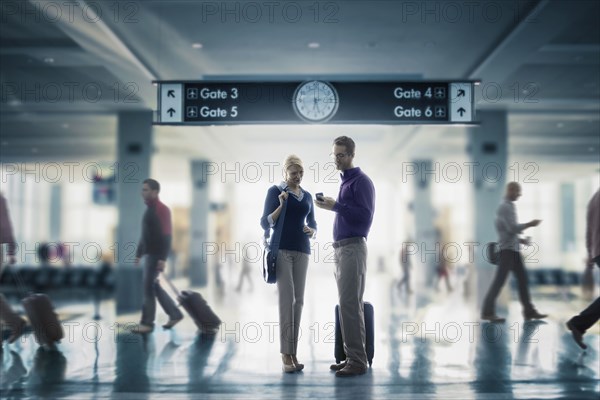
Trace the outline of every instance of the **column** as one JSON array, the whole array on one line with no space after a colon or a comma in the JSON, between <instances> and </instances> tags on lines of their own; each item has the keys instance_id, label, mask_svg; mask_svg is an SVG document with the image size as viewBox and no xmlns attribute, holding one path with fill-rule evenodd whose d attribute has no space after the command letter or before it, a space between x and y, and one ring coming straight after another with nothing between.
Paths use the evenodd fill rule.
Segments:
<instances>
[{"instance_id":1,"label":"column","mask_svg":"<svg viewBox=\"0 0 600 400\"><path fill-rule=\"evenodd\" d=\"M211 170L212 165L209 161L203 160L192 160L191 164L192 190L192 201L190 213L190 249L189 256L190 264L189 268L190 276L190 282L192 286L206 286L208 279L208 269L207 248L209 240L208 229L208 221L210 205L209 198L208 174Z\"/></svg>"},{"instance_id":2,"label":"column","mask_svg":"<svg viewBox=\"0 0 600 400\"><path fill-rule=\"evenodd\" d=\"M480 310L483 300L495 273L495 266L484 259L484 247L486 243L497 241L497 236L494 223L496 210L503 196L508 172L507 165L508 148L507 115L505 111L481 111L477 114L482 124L478 126L468 128L468 149L472 170L474 219L473 241L479 243L475 248L474 262L476 278L471 283L476 285L475 290L477 294L477 309ZM499 300L498 305L502 305Z\"/></svg>"},{"instance_id":3,"label":"column","mask_svg":"<svg viewBox=\"0 0 600 400\"><path fill-rule=\"evenodd\" d=\"M562 221L561 238L562 252L565 253L571 252L575 250L575 206L575 187L573 183L564 183L560 185L561 204L561 217Z\"/></svg>"},{"instance_id":4,"label":"column","mask_svg":"<svg viewBox=\"0 0 600 400\"><path fill-rule=\"evenodd\" d=\"M415 229L415 241L419 250L412 260L414 265L412 270L415 278L415 287L432 287L436 272L436 259L437 255L436 246L435 211L432 205L431 198L431 185L435 180L435 171L432 160L416 160L412 162L416 169L416 173L414 176L414 196L413 205Z\"/></svg>"},{"instance_id":5,"label":"column","mask_svg":"<svg viewBox=\"0 0 600 400\"><path fill-rule=\"evenodd\" d=\"M49 242L57 242L65 240L61 236L62 205L62 188L60 184L53 184L50 189L50 197L49 234Z\"/></svg>"},{"instance_id":6,"label":"column","mask_svg":"<svg viewBox=\"0 0 600 400\"><path fill-rule=\"evenodd\" d=\"M133 264L141 231L142 216L145 211L145 206L141 197L141 189L143 180L150 177L150 166L152 151L152 111L120 112L118 116L117 149L118 172L117 179L117 199L118 215L116 263L117 273L116 302L117 313L141 311L142 303L142 268Z\"/></svg>"}]
</instances>

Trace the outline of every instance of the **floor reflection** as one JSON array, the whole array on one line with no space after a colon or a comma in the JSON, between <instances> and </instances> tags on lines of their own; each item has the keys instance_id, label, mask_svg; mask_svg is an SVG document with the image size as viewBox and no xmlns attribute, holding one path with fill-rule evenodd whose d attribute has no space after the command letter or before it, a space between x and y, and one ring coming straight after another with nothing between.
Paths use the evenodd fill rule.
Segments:
<instances>
[{"instance_id":1,"label":"floor reflection","mask_svg":"<svg viewBox=\"0 0 600 400\"><path fill-rule=\"evenodd\" d=\"M45 397L61 397L61 384L65 381L67 365L67 360L61 351L55 349L47 350L43 347L39 347L36 352L33 362L33 366L30 372L26 383L27 391L33 395Z\"/></svg>"},{"instance_id":2,"label":"floor reflection","mask_svg":"<svg viewBox=\"0 0 600 400\"><path fill-rule=\"evenodd\" d=\"M477 349L474 361L474 367L477 381L470 383L475 392L479 394L499 393L507 395L512 395L511 369L512 361L512 357L509 348L510 333L504 324L484 323L479 326Z\"/></svg>"},{"instance_id":3,"label":"floor reflection","mask_svg":"<svg viewBox=\"0 0 600 400\"><path fill-rule=\"evenodd\" d=\"M233 386L223 382L223 376L232 369L230 364L235 361L235 342L231 341L222 342L218 334L208 334L202 333L196 337L194 341L188 349L187 367L188 373L187 393L207 393L220 392L224 391L228 393L236 392L238 389ZM216 343L225 345L225 350L213 367L210 362L214 347Z\"/></svg>"},{"instance_id":4,"label":"floor reflection","mask_svg":"<svg viewBox=\"0 0 600 400\"><path fill-rule=\"evenodd\" d=\"M0 381L2 390L5 394L7 399L22 395L24 391L24 387L26 378L28 372L19 354L14 351L10 351L8 356L9 360L2 365L2 371L0 375ZM7 368L3 368L6 364Z\"/></svg>"},{"instance_id":5,"label":"floor reflection","mask_svg":"<svg viewBox=\"0 0 600 400\"><path fill-rule=\"evenodd\" d=\"M132 334L113 325L117 317L109 312L114 303L107 303L101 313L106 316L101 322L93 321L93 307L85 313L74 312L69 315L87 315L71 321L74 325L56 351L40 349L30 333L11 346L4 342L0 379L0 399L38 398L99 399L240 399L249 398L272 399L341 398L374 400L400 398L508 399L513 398L555 398L598 399L600 378L598 332L596 327L587 333L588 351L581 351L565 328L559 312L569 316L578 305L552 300L540 305L540 309L554 309L553 316L544 322L523 322L518 301L508 304L506 314L508 321L504 324L482 323L465 302L461 293L452 294L417 291L409 296L399 293L392 280L383 273L374 275L365 296L375 307L375 356L373 365L364 376L338 379L328 368L333 361L333 311L338 298L330 275L314 276L319 272L313 272L311 286L307 284L304 333L297 351L306 368L300 373L282 374L276 326L268 325L277 318L276 289L270 285L250 292L228 294L221 306L214 300L221 294L206 292L206 299L228 326L215 335L198 335L193 321L187 317L170 332L157 327L150 335ZM137 313L121 318L123 323L134 321L139 317ZM441 327L436 334L434 327L437 321ZM409 325L419 332L409 333ZM452 323L457 329L447 329Z\"/></svg>"},{"instance_id":6,"label":"floor reflection","mask_svg":"<svg viewBox=\"0 0 600 400\"><path fill-rule=\"evenodd\" d=\"M532 367L539 366L541 363L539 355L539 348L540 338L537 334L543 326L548 325L547 322L539 320L532 321L526 321L521 325L522 327L518 341L518 345L515 360L515 365L527 366Z\"/></svg>"},{"instance_id":7,"label":"floor reflection","mask_svg":"<svg viewBox=\"0 0 600 400\"><path fill-rule=\"evenodd\" d=\"M212 335L200 334L189 348L188 367L188 379L189 377L188 388L188 392L207 392L209 386L211 377L205 375L205 370L207 366L210 355L216 339L216 335Z\"/></svg>"},{"instance_id":8,"label":"floor reflection","mask_svg":"<svg viewBox=\"0 0 600 400\"><path fill-rule=\"evenodd\" d=\"M373 375L374 371L373 368L368 368L366 373L360 376L349 378L334 378L334 388L335 398L340 399L358 399L371 400L373 397ZM332 371L330 375L335 375Z\"/></svg>"},{"instance_id":9,"label":"floor reflection","mask_svg":"<svg viewBox=\"0 0 600 400\"><path fill-rule=\"evenodd\" d=\"M154 335L139 335L131 333L119 333L116 338L116 376L113 385L113 391L116 393L149 393L151 386L147 370L150 353L154 351Z\"/></svg>"},{"instance_id":10,"label":"floor reflection","mask_svg":"<svg viewBox=\"0 0 600 400\"><path fill-rule=\"evenodd\" d=\"M565 332L560 338L562 351L558 355L558 363L555 376L553 377L556 382L557 391L563 395L579 399L593 399L597 400L599 398L600 382L598 378L600 367L598 363L598 347L581 350L574 342L571 336L570 332Z\"/></svg>"},{"instance_id":11,"label":"floor reflection","mask_svg":"<svg viewBox=\"0 0 600 400\"><path fill-rule=\"evenodd\" d=\"M431 342L426 339L416 339L414 342L414 349L413 347L414 356L413 361L410 367L409 377L408 378L412 385L411 392L420 393L436 393L435 385L431 385L432 370L434 366L434 361L432 358Z\"/></svg>"}]
</instances>

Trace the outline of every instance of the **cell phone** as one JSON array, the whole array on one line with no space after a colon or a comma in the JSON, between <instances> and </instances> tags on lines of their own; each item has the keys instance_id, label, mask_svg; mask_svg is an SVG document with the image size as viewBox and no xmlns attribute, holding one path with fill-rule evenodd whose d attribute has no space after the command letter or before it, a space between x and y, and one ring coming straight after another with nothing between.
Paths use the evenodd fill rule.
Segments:
<instances>
[{"instance_id":1,"label":"cell phone","mask_svg":"<svg viewBox=\"0 0 600 400\"><path fill-rule=\"evenodd\" d=\"M322 192L318 192L320 193L316 193L315 196L318 201L322 201L324 200L324 196Z\"/></svg>"}]
</instances>

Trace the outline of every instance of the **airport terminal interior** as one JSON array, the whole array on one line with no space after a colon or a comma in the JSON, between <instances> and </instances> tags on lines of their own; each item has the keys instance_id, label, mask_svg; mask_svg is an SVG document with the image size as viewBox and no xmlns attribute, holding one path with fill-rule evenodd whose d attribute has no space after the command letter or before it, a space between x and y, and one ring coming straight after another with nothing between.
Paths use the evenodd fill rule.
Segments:
<instances>
[{"instance_id":1,"label":"airport terminal interior","mask_svg":"<svg viewBox=\"0 0 600 400\"><path fill-rule=\"evenodd\" d=\"M595 0L363 1L358 0L206 1L176 0L1 0L0 7L0 167L2 263L0 290L2 294L0 397L4 399L598 399L600 395L600 325L597 320L579 338L570 322L599 296L600 262L593 264L600 238L589 234L600 222L591 213L600 185L600 2ZM363 305L335 314L349 286L340 276L367 261L363 280L364 298L374 309L363 341L370 365L360 371L348 341L358 333ZM310 246L305 285L279 291L287 227ZM277 285L264 279L265 225L275 247L278 225L269 230L269 190L289 184L281 218L283 230L277 264ZM301 311L295 361L288 362L280 345L282 299L290 297L290 314ZM513 266L491 309L485 310L485 297L508 254L519 250L525 270ZM513 250L506 250L500 236L502 216L511 202L521 225ZM351 208L345 201L363 201L368 195L342 166L357 167L373 181L373 201ZM308 208L315 221L285 222L297 217L296 200ZM301 163L303 174L298 197L288 174ZM355 141L355 151L333 143L343 135ZM316 199L317 192L337 203L331 211ZM156 320L140 317L152 303L156 305ZM523 309L523 285L535 309ZM347 357L351 359L339 373L329 368ZM366 236L367 254L345 250L363 244ZM158 193L148 177L160 183L159 201L147 196ZM365 204L373 217L364 231ZM216 325L202 319L208 315L218 319Z\"/></svg>"}]
</instances>

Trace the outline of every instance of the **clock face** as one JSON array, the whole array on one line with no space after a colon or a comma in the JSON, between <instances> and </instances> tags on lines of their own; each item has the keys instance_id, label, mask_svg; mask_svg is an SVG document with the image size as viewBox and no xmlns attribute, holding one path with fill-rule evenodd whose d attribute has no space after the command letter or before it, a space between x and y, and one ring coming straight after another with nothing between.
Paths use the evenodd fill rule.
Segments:
<instances>
[{"instance_id":1,"label":"clock face","mask_svg":"<svg viewBox=\"0 0 600 400\"><path fill-rule=\"evenodd\" d=\"M293 100L294 108L298 116L309 122L324 122L330 119L336 113L338 106L338 96L336 90L328 83L320 81L309 81L299 85L294 94Z\"/></svg>"}]
</instances>

